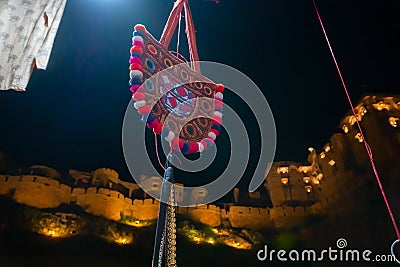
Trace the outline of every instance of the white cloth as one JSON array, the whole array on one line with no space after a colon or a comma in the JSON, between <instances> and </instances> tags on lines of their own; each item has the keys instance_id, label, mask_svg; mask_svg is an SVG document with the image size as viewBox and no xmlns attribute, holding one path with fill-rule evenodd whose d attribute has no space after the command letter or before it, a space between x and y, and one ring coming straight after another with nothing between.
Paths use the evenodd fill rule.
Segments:
<instances>
[{"instance_id":1,"label":"white cloth","mask_svg":"<svg viewBox=\"0 0 400 267\"><path fill-rule=\"evenodd\" d=\"M53 45L54 40L64 11L67 0L0 0L0 90L5 90L12 89L20 91L25 91L30 78L32 64L35 60L37 69L46 69Z\"/></svg>"}]
</instances>

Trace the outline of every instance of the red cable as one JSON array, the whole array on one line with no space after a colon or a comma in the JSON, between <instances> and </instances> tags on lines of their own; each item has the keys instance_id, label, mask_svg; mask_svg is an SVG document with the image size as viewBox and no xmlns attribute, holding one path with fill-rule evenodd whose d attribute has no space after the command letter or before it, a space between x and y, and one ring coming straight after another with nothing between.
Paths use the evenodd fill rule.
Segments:
<instances>
[{"instance_id":1,"label":"red cable","mask_svg":"<svg viewBox=\"0 0 400 267\"><path fill-rule=\"evenodd\" d=\"M363 132L353 105L346 85L335 56L332 48L327 34L317 7L315 0L312 0L314 5L315 10L317 15L323 32L329 48L332 57L334 62L342 84L353 114L356 119L357 126L361 135L364 144L375 176L380 190L387 208L398 239L400 240L400 232L396 223L392 210L390 206L384 190L382 186L380 178L375 165L373 156L372 151L364 136Z\"/></svg>"}]
</instances>

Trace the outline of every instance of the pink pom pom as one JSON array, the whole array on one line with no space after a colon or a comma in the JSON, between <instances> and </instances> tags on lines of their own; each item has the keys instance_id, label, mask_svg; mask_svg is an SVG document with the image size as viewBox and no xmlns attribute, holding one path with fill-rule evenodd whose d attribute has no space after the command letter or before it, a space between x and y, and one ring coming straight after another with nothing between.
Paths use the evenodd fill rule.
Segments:
<instances>
[{"instance_id":1,"label":"pink pom pom","mask_svg":"<svg viewBox=\"0 0 400 267\"><path fill-rule=\"evenodd\" d=\"M137 64L142 65L142 61L137 57L131 57L130 62L132 64Z\"/></svg>"},{"instance_id":2,"label":"pink pom pom","mask_svg":"<svg viewBox=\"0 0 400 267\"><path fill-rule=\"evenodd\" d=\"M190 144L189 153L195 153L199 151L199 146L197 142L193 142L191 143Z\"/></svg>"},{"instance_id":3,"label":"pink pom pom","mask_svg":"<svg viewBox=\"0 0 400 267\"><path fill-rule=\"evenodd\" d=\"M148 123L147 122L147 127L152 129L155 128L160 124L158 120L156 119L154 119L154 120Z\"/></svg>"},{"instance_id":4,"label":"pink pom pom","mask_svg":"<svg viewBox=\"0 0 400 267\"><path fill-rule=\"evenodd\" d=\"M211 133L212 131L217 137L219 135L219 131L215 129L211 129Z\"/></svg>"},{"instance_id":5,"label":"pink pom pom","mask_svg":"<svg viewBox=\"0 0 400 267\"><path fill-rule=\"evenodd\" d=\"M136 91L133 96L133 99L137 101L140 101L145 99L145 94L141 92L137 91Z\"/></svg>"},{"instance_id":6,"label":"pink pom pom","mask_svg":"<svg viewBox=\"0 0 400 267\"><path fill-rule=\"evenodd\" d=\"M221 101L217 100L215 100L215 104L214 105L215 109L222 109L223 107L223 103Z\"/></svg>"},{"instance_id":7,"label":"pink pom pom","mask_svg":"<svg viewBox=\"0 0 400 267\"><path fill-rule=\"evenodd\" d=\"M130 87L130 91L134 94L141 86L142 85L134 85Z\"/></svg>"},{"instance_id":8,"label":"pink pom pom","mask_svg":"<svg viewBox=\"0 0 400 267\"><path fill-rule=\"evenodd\" d=\"M213 119L212 123L218 125L220 125L222 122L222 118L217 116L214 116Z\"/></svg>"},{"instance_id":9,"label":"pink pom pom","mask_svg":"<svg viewBox=\"0 0 400 267\"><path fill-rule=\"evenodd\" d=\"M143 42L138 41L134 41L133 44L133 46L138 46L143 48L144 46Z\"/></svg>"},{"instance_id":10,"label":"pink pom pom","mask_svg":"<svg viewBox=\"0 0 400 267\"><path fill-rule=\"evenodd\" d=\"M146 105L146 106L141 107L138 109L138 113L142 115L148 114L150 111L150 107Z\"/></svg>"}]
</instances>

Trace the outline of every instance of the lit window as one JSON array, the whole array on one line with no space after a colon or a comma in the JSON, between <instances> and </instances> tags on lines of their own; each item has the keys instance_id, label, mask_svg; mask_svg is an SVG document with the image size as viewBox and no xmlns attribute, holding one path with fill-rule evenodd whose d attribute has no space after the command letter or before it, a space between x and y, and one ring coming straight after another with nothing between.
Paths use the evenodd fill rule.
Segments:
<instances>
[{"instance_id":1,"label":"lit window","mask_svg":"<svg viewBox=\"0 0 400 267\"><path fill-rule=\"evenodd\" d=\"M317 178L313 177L311 181L312 181L313 184L319 184L320 182Z\"/></svg>"},{"instance_id":2,"label":"lit window","mask_svg":"<svg viewBox=\"0 0 400 267\"><path fill-rule=\"evenodd\" d=\"M378 110L380 111L384 109L389 110L390 110L390 105L387 104L382 101L379 102L375 104L373 104L373 107Z\"/></svg>"},{"instance_id":3,"label":"lit window","mask_svg":"<svg viewBox=\"0 0 400 267\"><path fill-rule=\"evenodd\" d=\"M349 118L349 122L351 126L355 124L357 120L358 119L354 116L350 116Z\"/></svg>"},{"instance_id":4,"label":"lit window","mask_svg":"<svg viewBox=\"0 0 400 267\"><path fill-rule=\"evenodd\" d=\"M303 177L303 181L308 184L311 180L310 177Z\"/></svg>"},{"instance_id":5,"label":"lit window","mask_svg":"<svg viewBox=\"0 0 400 267\"><path fill-rule=\"evenodd\" d=\"M326 155L325 156L325 152L321 152L320 154L320 158L323 159L324 159Z\"/></svg>"},{"instance_id":6,"label":"lit window","mask_svg":"<svg viewBox=\"0 0 400 267\"><path fill-rule=\"evenodd\" d=\"M312 190L312 186L308 186L310 185L306 186L305 185L305 189L307 193L310 193Z\"/></svg>"},{"instance_id":7,"label":"lit window","mask_svg":"<svg viewBox=\"0 0 400 267\"><path fill-rule=\"evenodd\" d=\"M345 133L348 133L349 131L348 126L347 125L343 125L343 127L342 128Z\"/></svg>"},{"instance_id":8,"label":"lit window","mask_svg":"<svg viewBox=\"0 0 400 267\"><path fill-rule=\"evenodd\" d=\"M364 116L367 112L366 108L363 106L362 105L359 109L359 114L361 114L361 116Z\"/></svg>"},{"instance_id":9,"label":"lit window","mask_svg":"<svg viewBox=\"0 0 400 267\"><path fill-rule=\"evenodd\" d=\"M306 173L310 171L311 171L311 166L299 166L298 171L301 172Z\"/></svg>"},{"instance_id":10,"label":"lit window","mask_svg":"<svg viewBox=\"0 0 400 267\"><path fill-rule=\"evenodd\" d=\"M288 178L281 178L281 183L285 185L288 184Z\"/></svg>"},{"instance_id":11,"label":"lit window","mask_svg":"<svg viewBox=\"0 0 400 267\"><path fill-rule=\"evenodd\" d=\"M334 161L333 159L328 162L328 163L330 166L334 166L335 164L335 159Z\"/></svg>"},{"instance_id":12,"label":"lit window","mask_svg":"<svg viewBox=\"0 0 400 267\"><path fill-rule=\"evenodd\" d=\"M277 167L277 172L278 174L282 173L285 174L283 173L288 173L289 172L289 168L287 167L279 167L278 169Z\"/></svg>"},{"instance_id":13,"label":"lit window","mask_svg":"<svg viewBox=\"0 0 400 267\"><path fill-rule=\"evenodd\" d=\"M361 133L357 133L355 136L355 138L358 142L362 143L363 141L363 139Z\"/></svg>"},{"instance_id":14,"label":"lit window","mask_svg":"<svg viewBox=\"0 0 400 267\"><path fill-rule=\"evenodd\" d=\"M393 127L398 127L399 122L399 118L395 117L390 117L389 120L390 125Z\"/></svg>"}]
</instances>

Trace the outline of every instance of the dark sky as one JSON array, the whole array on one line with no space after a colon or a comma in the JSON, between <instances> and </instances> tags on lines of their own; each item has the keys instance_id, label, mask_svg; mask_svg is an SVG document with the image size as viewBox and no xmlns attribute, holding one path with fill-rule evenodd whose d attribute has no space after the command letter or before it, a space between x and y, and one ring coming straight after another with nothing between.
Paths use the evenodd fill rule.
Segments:
<instances>
[{"instance_id":1,"label":"dark sky","mask_svg":"<svg viewBox=\"0 0 400 267\"><path fill-rule=\"evenodd\" d=\"M141 22L154 36L159 37L174 1L164 0L69 0L61 23L47 70L34 72L26 92L0 91L0 115L1 134L0 149L21 166L43 164L65 171L71 168L90 171L100 167L109 167L118 170L127 180L127 169L122 155L121 132L123 116L130 97L128 82L128 62L133 26ZM305 161L308 146L320 147L325 143L349 108L314 11L312 1L283 0L255 1L223 0L218 5L210 1L190 0L196 29L200 59L224 63L244 72L263 90L275 116L278 136L276 160ZM399 72L400 68L400 25L398 19L400 4L398 0L390 1L323 0L317 3L353 100L357 102L364 93L394 93L400 88Z\"/></svg>"}]
</instances>

